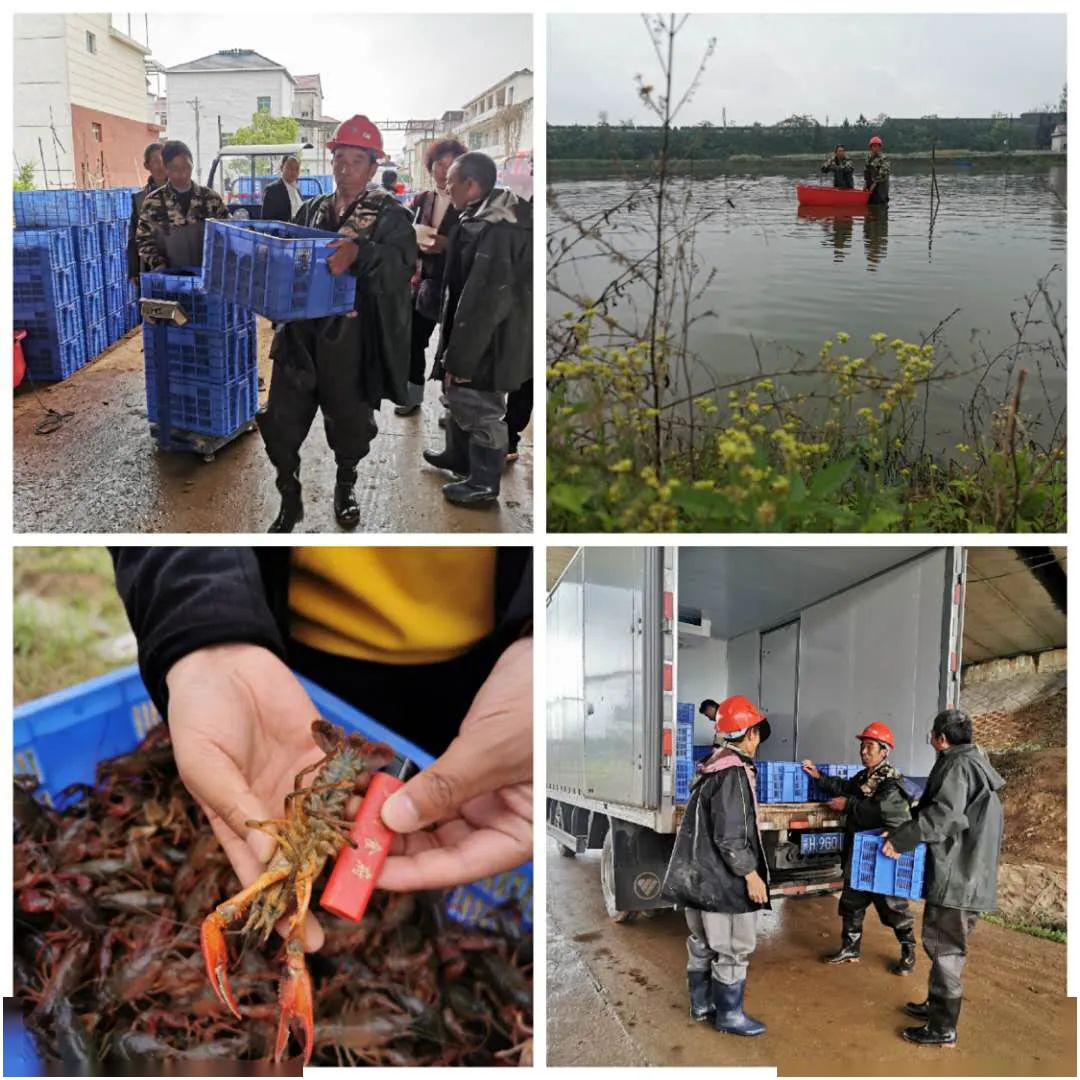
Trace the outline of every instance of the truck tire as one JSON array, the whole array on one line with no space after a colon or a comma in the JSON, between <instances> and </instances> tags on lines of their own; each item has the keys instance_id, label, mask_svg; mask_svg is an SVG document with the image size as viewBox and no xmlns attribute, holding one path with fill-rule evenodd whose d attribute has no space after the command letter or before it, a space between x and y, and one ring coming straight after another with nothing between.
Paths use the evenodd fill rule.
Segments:
<instances>
[{"instance_id":1,"label":"truck tire","mask_svg":"<svg viewBox=\"0 0 1080 1080\"><path fill-rule=\"evenodd\" d=\"M604 839L601 856L601 883L605 907L609 918L616 923L624 923L629 921L634 913L620 910L616 907L615 896L614 871L613 830L609 828Z\"/></svg>"}]
</instances>

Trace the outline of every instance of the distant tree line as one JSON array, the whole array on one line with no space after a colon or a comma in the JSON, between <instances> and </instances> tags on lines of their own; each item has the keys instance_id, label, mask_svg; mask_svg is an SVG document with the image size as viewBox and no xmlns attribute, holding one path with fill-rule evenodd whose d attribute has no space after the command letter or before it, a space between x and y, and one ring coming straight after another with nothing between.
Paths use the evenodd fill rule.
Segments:
<instances>
[{"instance_id":1,"label":"distant tree line","mask_svg":"<svg viewBox=\"0 0 1080 1080\"><path fill-rule=\"evenodd\" d=\"M1063 118L1060 113L1040 112L1013 117L997 114L988 118L944 118L929 116L916 119L899 119L880 116L871 121L861 115L854 121L845 120L839 125L823 125L810 116L793 116L777 125L719 126L704 122L692 127L679 127L670 134L669 156L678 159L725 159L737 156L769 157L796 154L827 154L837 143L856 151L865 148L872 134L882 137L887 153L928 153L935 144L938 150L993 152L1050 148L1050 137L1056 123ZM641 160L655 156L663 133L659 127L636 126L629 122L610 124L602 119L597 125L549 126L547 132L548 159Z\"/></svg>"}]
</instances>

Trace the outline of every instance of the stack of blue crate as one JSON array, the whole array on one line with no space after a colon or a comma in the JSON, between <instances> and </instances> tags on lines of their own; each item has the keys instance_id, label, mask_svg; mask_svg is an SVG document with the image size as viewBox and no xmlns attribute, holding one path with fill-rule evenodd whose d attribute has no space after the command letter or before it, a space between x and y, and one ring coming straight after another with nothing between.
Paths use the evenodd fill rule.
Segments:
<instances>
[{"instance_id":1,"label":"stack of blue crate","mask_svg":"<svg viewBox=\"0 0 1080 1080\"><path fill-rule=\"evenodd\" d=\"M691 781L694 773L694 741L695 707L689 703L679 703L677 707L676 722L675 757L675 803L684 804L688 801Z\"/></svg>"},{"instance_id":2,"label":"stack of blue crate","mask_svg":"<svg viewBox=\"0 0 1080 1080\"><path fill-rule=\"evenodd\" d=\"M130 203L125 214L123 204L119 199L103 200L105 206L99 206L99 213L112 213L111 218L99 220L97 225L101 254L108 345L112 344L129 330L129 306L133 298L133 290L127 279L127 259L126 252L130 219ZM95 193L100 196L113 195L109 190ZM128 198L125 190L121 193Z\"/></svg>"},{"instance_id":3,"label":"stack of blue crate","mask_svg":"<svg viewBox=\"0 0 1080 1080\"><path fill-rule=\"evenodd\" d=\"M28 331L23 350L31 378L38 381L57 381L66 378L87 362L78 280L70 227L19 229L13 235L13 326Z\"/></svg>"},{"instance_id":4,"label":"stack of blue crate","mask_svg":"<svg viewBox=\"0 0 1080 1080\"><path fill-rule=\"evenodd\" d=\"M213 293L207 292L200 276L182 272L143 273L140 294L145 299L176 300L189 318L184 326L144 323L143 332L148 416L152 425L159 422L159 372L167 374L170 427L177 431L215 437L230 437L252 420L258 407L258 376L255 314Z\"/></svg>"},{"instance_id":5,"label":"stack of blue crate","mask_svg":"<svg viewBox=\"0 0 1080 1080\"><path fill-rule=\"evenodd\" d=\"M817 763L820 772L825 776L837 778L850 779L863 769L863 765L856 763ZM811 778L808 787L808 801L828 801L832 797Z\"/></svg>"}]
</instances>

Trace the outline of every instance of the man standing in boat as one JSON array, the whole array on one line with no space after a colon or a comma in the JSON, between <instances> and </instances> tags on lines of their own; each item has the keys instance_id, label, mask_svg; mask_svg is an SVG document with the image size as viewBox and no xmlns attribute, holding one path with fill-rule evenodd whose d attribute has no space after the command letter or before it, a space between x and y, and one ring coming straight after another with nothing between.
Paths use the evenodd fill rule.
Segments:
<instances>
[{"instance_id":1,"label":"man standing in boat","mask_svg":"<svg viewBox=\"0 0 1080 1080\"><path fill-rule=\"evenodd\" d=\"M866 163L864 173L864 181L865 187L869 192L868 203L872 205L885 204L889 203L889 181L891 169L888 159L882 152L882 139L876 135L869 140L869 156Z\"/></svg>"},{"instance_id":2,"label":"man standing in boat","mask_svg":"<svg viewBox=\"0 0 1080 1080\"><path fill-rule=\"evenodd\" d=\"M833 177L833 187L840 189L854 189L854 167L852 162L846 155L845 147L838 144L835 148L833 154L826 160L821 169L821 173L831 173Z\"/></svg>"}]
</instances>

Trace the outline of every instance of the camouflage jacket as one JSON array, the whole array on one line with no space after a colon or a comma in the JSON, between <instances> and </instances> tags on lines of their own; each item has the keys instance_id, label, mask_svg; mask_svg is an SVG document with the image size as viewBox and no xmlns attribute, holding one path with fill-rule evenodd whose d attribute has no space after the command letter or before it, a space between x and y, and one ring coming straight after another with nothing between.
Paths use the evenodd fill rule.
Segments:
<instances>
[{"instance_id":1,"label":"camouflage jacket","mask_svg":"<svg viewBox=\"0 0 1080 1080\"><path fill-rule=\"evenodd\" d=\"M867 189L875 183L885 187L889 182L891 167L888 159L883 153L875 157L871 156L867 159L864 172L864 178Z\"/></svg>"},{"instance_id":2,"label":"camouflage jacket","mask_svg":"<svg viewBox=\"0 0 1080 1080\"><path fill-rule=\"evenodd\" d=\"M165 250L165 238L174 231L184 226L198 224L208 219L225 219L228 215L221 197L211 189L193 183L190 203L187 214L183 212L172 188L167 184L147 194L143 200L136 230L136 247L145 268L154 271L167 269L170 263Z\"/></svg>"},{"instance_id":3,"label":"camouflage jacket","mask_svg":"<svg viewBox=\"0 0 1080 1080\"><path fill-rule=\"evenodd\" d=\"M323 197L304 205L294 220L299 222L303 217L303 223L309 227L333 231L353 240L370 240L381 212L390 204L400 206L393 196L385 190L369 187L352 203L347 216L343 221L337 222L334 210L334 194Z\"/></svg>"},{"instance_id":4,"label":"camouflage jacket","mask_svg":"<svg viewBox=\"0 0 1080 1080\"><path fill-rule=\"evenodd\" d=\"M817 785L831 796L847 797L846 824L848 833L871 829L894 828L907 822L911 817L910 804L902 785L903 775L887 761L872 770L864 769L849 779L824 776L817 779Z\"/></svg>"},{"instance_id":5,"label":"camouflage jacket","mask_svg":"<svg viewBox=\"0 0 1080 1080\"><path fill-rule=\"evenodd\" d=\"M851 159L847 157L839 159L834 154L827 159L821 168L822 173L832 173L835 187L849 189L854 186L853 176L854 172L854 165Z\"/></svg>"}]
</instances>

